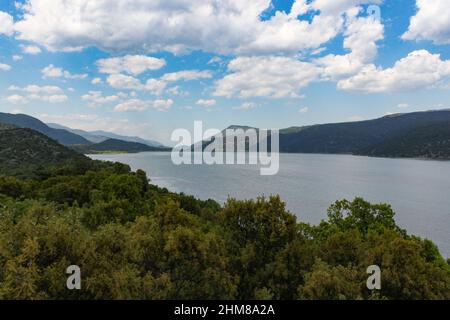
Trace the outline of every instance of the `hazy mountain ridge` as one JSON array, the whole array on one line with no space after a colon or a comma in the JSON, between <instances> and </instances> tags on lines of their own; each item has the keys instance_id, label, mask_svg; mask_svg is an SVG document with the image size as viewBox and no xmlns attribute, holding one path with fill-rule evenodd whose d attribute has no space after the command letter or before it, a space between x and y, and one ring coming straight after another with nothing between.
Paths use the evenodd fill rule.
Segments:
<instances>
[{"instance_id":1,"label":"hazy mountain ridge","mask_svg":"<svg viewBox=\"0 0 450 320\"><path fill-rule=\"evenodd\" d=\"M156 141L152 140L145 139L135 136L126 136L106 131L100 130L90 131L86 131L78 129L74 129L61 125L54 123L47 123L47 125L53 128L66 130L81 136L90 141L94 143L98 143L103 142L109 139L114 139L121 140L129 142L135 142L147 145L151 147L165 147L164 145Z\"/></svg>"},{"instance_id":2,"label":"hazy mountain ridge","mask_svg":"<svg viewBox=\"0 0 450 320\"><path fill-rule=\"evenodd\" d=\"M0 113L0 123L9 124L13 125L20 128L28 128L39 132L55 140L64 145L90 144L91 142L81 136L78 135L63 129L55 129L48 126L41 121L33 117L23 114L18 114Z\"/></svg>"}]
</instances>

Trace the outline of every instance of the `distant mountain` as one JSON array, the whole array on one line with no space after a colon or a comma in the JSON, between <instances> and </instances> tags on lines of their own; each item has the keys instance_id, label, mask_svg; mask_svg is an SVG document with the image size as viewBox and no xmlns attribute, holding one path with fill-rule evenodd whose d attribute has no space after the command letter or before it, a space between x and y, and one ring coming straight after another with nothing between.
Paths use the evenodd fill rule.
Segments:
<instances>
[{"instance_id":1,"label":"distant mountain","mask_svg":"<svg viewBox=\"0 0 450 320\"><path fill-rule=\"evenodd\" d=\"M35 168L60 165L75 161L89 161L88 158L62 145L43 134L28 128L19 128L8 125L0 125L0 174L4 174L13 175L17 172L32 172Z\"/></svg>"},{"instance_id":2,"label":"distant mountain","mask_svg":"<svg viewBox=\"0 0 450 320\"><path fill-rule=\"evenodd\" d=\"M294 130L282 130L280 133L280 151L291 153L321 153L344 154L370 154L368 150L389 140L397 138L405 135L412 130L423 127L450 121L450 110L419 112L403 114L398 114L373 120L356 122L331 124L317 125L301 128Z\"/></svg>"},{"instance_id":3,"label":"distant mountain","mask_svg":"<svg viewBox=\"0 0 450 320\"><path fill-rule=\"evenodd\" d=\"M99 143L83 146L74 146L74 149L82 153L86 154L107 153L132 153L145 152L164 151L168 151L168 148L155 147L151 147L145 144L135 142L131 142L115 139L109 139Z\"/></svg>"},{"instance_id":4,"label":"distant mountain","mask_svg":"<svg viewBox=\"0 0 450 320\"><path fill-rule=\"evenodd\" d=\"M71 132L81 136L90 141L94 143L99 143L109 139L116 139L131 142L135 142L147 145L153 147L164 147L164 145L156 141L151 140L143 139L139 137L131 136L126 136L117 134L110 132L98 130L96 131L86 131L77 129L73 129L58 124L52 123L48 123L47 126L57 129L63 129Z\"/></svg>"},{"instance_id":5,"label":"distant mountain","mask_svg":"<svg viewBox=\"0 0 450 320\"><path fill-rule=\"evenodd\" d=\"M280 153L311 153L334 154L349 154L388 157L418 157L438 159L450 159L449 140L448 134L450 130L450 110L418 112L386 116L378 119L365 121L293 127L280 130ZM252 127L232 125L226 129L239 129L248 130ZM233 141L225 141L224 146L228 150L232 150ZM192 147L202 144L204 149L212 141L204 141L196 144Z\"/></svg>"},{"instance_id":6,"label":"distant mountain","mask_svg":"<svg viewBox=\"0 0 450 320\"><path fill-rule=\"evenodd\" d=\"M32 129L41 133L55 140L64 145L90 144L91 142L81 136L78 135L63 129L57 129L51 128L41 121L37 119L27 115L22 114L18 114L0 113L0 123L11 124L17 127L22 128L27 128Z\"/></svg>"}]
</instances>

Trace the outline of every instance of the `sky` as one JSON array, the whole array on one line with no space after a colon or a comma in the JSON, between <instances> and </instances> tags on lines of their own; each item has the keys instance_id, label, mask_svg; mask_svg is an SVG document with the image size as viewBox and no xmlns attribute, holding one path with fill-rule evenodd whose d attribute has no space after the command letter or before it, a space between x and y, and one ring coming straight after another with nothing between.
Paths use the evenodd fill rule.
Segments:
<instances>
[{"instance_id":1,"label":"sky","mask_svg":"<svg viewBox=\"0 0 450 320\"><path fill-rule=\"evenodd\" d=\"M49 123L56 123L82 130L103 130L157 140L169 145L171 133L178 128L193 130L194 121L202 120L205 128L223 129L231 125L244 125L272 129L332 122L359 121L397 113L450 108L450 7L447 0L154 0L52 0L0 1L0 111L29 114Z\"/></svg>"}]
</instances>

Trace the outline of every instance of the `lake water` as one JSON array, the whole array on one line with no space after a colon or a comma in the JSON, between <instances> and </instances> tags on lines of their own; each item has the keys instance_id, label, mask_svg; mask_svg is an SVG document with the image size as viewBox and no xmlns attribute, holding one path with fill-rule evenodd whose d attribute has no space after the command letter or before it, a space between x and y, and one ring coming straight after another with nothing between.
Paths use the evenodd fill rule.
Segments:
<instances>
[{"instance_id":1,"label":"lake water","mask_svg":"<svg viewBox=\"0 0 450 320\"><path fill-rule=\"evenodd\" d=\"M170 153L141 153L137 154L103 155L92 155L94 159L122 162L130 165L133 170L144 169L153 183L175 192L183 192L202 199L210 198L223 203L229 196L241 199L252 198L263 195L279 194L287 204L288 209L303 221L316 224L326 217L326 209L338 199L352 199L359 196L373 203L390 203L395 211L397 223L411 234L418 235L432 240L438 245L444 257L450 257L450 162L413 160L407 159L388 159L338 155L292 154L280 154L280 172L274 176L260 176L259 166L249 165L185 165L177 166L172 164Z\"/></svg>"}]
</instances>

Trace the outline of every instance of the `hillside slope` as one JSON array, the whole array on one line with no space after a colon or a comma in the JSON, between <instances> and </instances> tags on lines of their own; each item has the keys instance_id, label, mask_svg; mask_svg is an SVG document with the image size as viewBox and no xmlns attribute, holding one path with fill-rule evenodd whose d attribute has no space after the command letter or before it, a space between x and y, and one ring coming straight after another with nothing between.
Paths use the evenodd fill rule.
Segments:
<instances>
[{"instance_id":1,"label":"hillside slope","mask_svg":"<svg viewBox=\"0 0 450 320\"><path fill-rule=\"evenodd\" d=\"M382 143L387 140L402 136L414 129L446 121L450 121L450 110L437 111L420 112L388 116L374 120L346 123L328 124L311 126L292 133L280 133L280 151L291 153L321 153L344 154L360 154L371 147Z\"/></svg>"},{"instance_id":2,"label":"hillside slope","mask_svg":"<svg viewBox=\"0 0 450 320\"><path fill-rule=\"evenodd\" d=\"M84 138L78 135L63 129L57 129L51 128L41 121L33 117L26 115L22 114L18 114L0 113L0 123L11 124L17 127L24 128L28 128L39 132L55 140L64 145L90 144L91 142Z\"/></svg>"},{"instance_id":3,"label":"hillside slope","mask_svg":"<svg viewBox=\"0 0 450 320\"><path fill-rule=\"evenodd\" d=\"M382 157L401 157L420 158L443 159L450 159L450 121L446 121L417 128L410 131L403 135L386 141L378 145L369 148L361 152L362 155L366 155Z\"/></svg>"},{"instance_id":4,"label":"hillside slope","mask_svg":"<svg viewBox=\"0 0 450 320\"><path fill-rule=\"evenodd\" d=\"M43 134L33 130L25 128L12 128L3 125L0 131L0 174L4 174L13 175L17 172L24 172L29 173L42 166L48 167L58 165L63 165L70 162L77 161L88 161L88 158L68 148L61 145Z\"/></svg>"}]
</instances>

